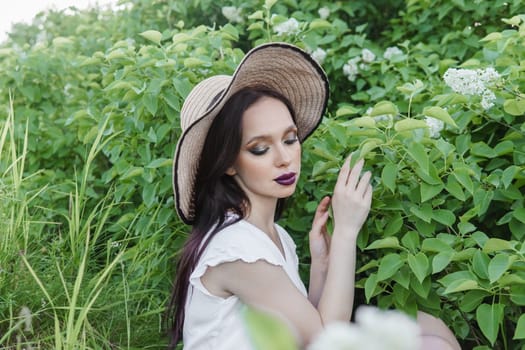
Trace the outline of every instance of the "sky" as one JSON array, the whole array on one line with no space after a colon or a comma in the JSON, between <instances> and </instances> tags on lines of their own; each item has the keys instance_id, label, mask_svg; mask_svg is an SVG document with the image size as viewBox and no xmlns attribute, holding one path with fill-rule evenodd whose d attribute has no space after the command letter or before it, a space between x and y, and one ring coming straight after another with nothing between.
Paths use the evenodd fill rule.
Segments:
<instances>
[{"instance_id":1,"label":"sky","mask_svg":"<svg viewBox=\"0 0 525 350\"><path fill-rule=\"evenodd\" d=\"M91 5L117 4L117 0L0 0L0 42L4 41L7 36L6 32L10 30L12 23L16 23L21 22L30 23L33 17L41 11L52 8L55 9L63 9L71 6L75 6L79 8L85 8Z\"/></svg>"}]
</instances>

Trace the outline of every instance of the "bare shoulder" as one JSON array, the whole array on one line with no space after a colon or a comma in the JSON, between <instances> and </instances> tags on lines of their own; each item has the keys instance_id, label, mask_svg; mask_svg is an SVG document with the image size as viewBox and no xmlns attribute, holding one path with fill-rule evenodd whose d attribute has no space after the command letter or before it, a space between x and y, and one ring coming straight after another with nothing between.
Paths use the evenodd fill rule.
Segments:
<instances>
[{"instance_id":1,"label":"bare shoulder","mask_svg":"<svg viewBox=\"0 0 525 350\"><path fill-rule=\"evenodd\" d=\"M262 259L251 262L247 262L239 259L229 262L224 262L215 266L209 266L204 274L201 278L203 285L213 294L225 298L235 294L239 296L247 296L250 300L249 296L256 285L261 284L266 286L268 281L284 278L288 279L282 267L270 263Z\"/></svg>"},{"instance_id":2,"label":"bare shoulder","mask_svg":"<svg viewBox=\"0 0 525 350\"><path fill-rule=\"evenodd\" d=\"M203 284L216 295L226 297L235 295L246 304L275 313L283 317L291 326L293 333L297 334L299 343L305 344L323 328L319 313L315 308L293 283L281 266L272 264L262 259L252 262L238 260L227 262L208 268L202 279Z\"/></svg>"}]
</instances>

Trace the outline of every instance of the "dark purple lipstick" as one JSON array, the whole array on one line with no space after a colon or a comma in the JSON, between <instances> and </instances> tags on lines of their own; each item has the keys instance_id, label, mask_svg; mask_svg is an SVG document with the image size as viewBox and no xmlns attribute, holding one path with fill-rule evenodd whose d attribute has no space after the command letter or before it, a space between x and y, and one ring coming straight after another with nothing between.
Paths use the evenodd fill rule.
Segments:
<instances>
[{"instance_id":1,"label":"dark purple lipstick","mask_svg":"<svg viewBox=\"0 0 525 350\"><path fill-rule=\"evenodd\" d=\"M288 186L294 184L296 180L296 173L292 172L288 173L286 173L274 179L274 181L281 185L286 186Z\"/></svg>"}]
</instances>

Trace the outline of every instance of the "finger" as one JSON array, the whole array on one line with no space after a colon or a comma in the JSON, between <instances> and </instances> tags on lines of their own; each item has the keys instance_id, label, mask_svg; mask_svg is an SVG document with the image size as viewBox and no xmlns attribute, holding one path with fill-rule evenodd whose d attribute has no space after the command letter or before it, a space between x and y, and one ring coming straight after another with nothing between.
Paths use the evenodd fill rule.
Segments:
<instances>
[{"instance_id":1,"label":"finger","mask_svg":"<svg viewBox=\"0 0 525 350\"><path fill-rule=\"evenodd\" d=\"M331 237L326 230L322 230L324 231L322 232L325 243L329 250L331 242Z\"/></svg>"},{"instance_id":2,"label":"finger","mask_svg":"<svg viewBox=\"0 0 525 350\"><path fill-rule=\"evenodd\" d=\"M365 172L359 181L357 185L356 191L357 193L361 193L364 198L364 196L365 192L370 184L371 174L371 173L372 172L369 171Z\"/></svg>"},{"instance_id":3,"label":"finger","mask_svg":"<svg viewBox=\"0 0 525 350\"><path fill-rule=\"evenodd\" d=\"M335 187L334 191L336 191L345 187L348 177L350 173L350 161L353 154L352 152L347 158L344 163L339 172L339 173Z\"/></svg>"},{"instance_id":4,"label":"finger","mask_svg":"<svg viewBox=\"0 0 525 350\"><path fill-rule=\"evenodd\" d=\"M327 210L313 221L311 232L310 230L310 236L311 238L319 236L323 236L325 230L323 229L328 219L329 214Z\"/></svg>"},{"instance_id":5,"label":"finger","mask_svg":"<svg viewBox=\"0 0 525 350\"><path fill-rule=\"evenodd\" d=\"M366 192L365 192L363 197L366 204L370 205L372 200L373 189L372 185L368 184L367 189L366 187Z\"/></svg>"},{"instance_id":6,"label":"finger","mask_svg":"<svg viewBox=\"0 0 525 350\"><path fill-rule=\"evenodd\" d=\"M328 210L330 202L330 198L329 196L325 196L319 203L315 213L313 222L312 226L312 230L321 230L323 226L326 222L328 215Z\"/></svg>"},{"instance_id":7,"label":"finger","mask_svg":"<svg viewBox=\"0 0 525 350\"><path fill-rule=\"evenodd\" d=\"M359 181L359 177L363 168L364 164L364 160L360 159L351 170L346 184L348 188L353 189L355 189L358 181Z\"/></svg>"}]
</instances>

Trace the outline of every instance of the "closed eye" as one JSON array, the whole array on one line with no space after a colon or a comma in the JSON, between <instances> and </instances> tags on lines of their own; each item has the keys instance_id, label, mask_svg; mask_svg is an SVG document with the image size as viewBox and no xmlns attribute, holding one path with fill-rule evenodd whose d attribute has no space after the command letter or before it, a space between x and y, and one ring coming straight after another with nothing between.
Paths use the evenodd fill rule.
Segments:
<instances>
[{"instance_id":1,"label":"closed eye","mask_svg":"<svg viewBox=\"0 0 525 350\"><path fill-rule=\"evenodd\" d=\"M294 144L294 143L298 142L298 138L297 137L293 137L293 138L286 139L284 142L285 144L290 145Z\"/></svg>"},{"instance_id":2,"label":"closed eye","mask_svg":"<svg viewBox=\"0 0 525 350\"><path fill-rule=\"evenodd\" d=\"M268 150L270 148L266 147L255 147L250 149L249 148L249 152L255 155L261 155L265 154Z\"/></svg>"}]
</instances>

